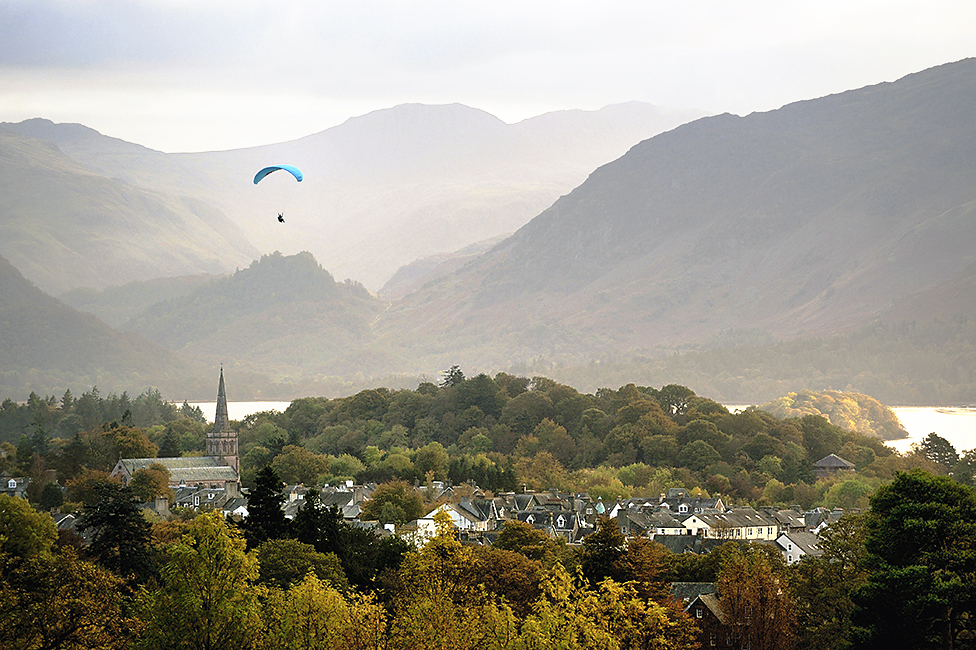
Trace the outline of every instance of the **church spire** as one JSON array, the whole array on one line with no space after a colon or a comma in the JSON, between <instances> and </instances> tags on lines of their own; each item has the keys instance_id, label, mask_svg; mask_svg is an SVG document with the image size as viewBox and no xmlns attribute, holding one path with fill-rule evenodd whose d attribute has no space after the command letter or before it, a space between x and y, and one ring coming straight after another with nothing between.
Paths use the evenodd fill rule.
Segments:
<instances>
[{"instance_id":1,"label":"church spire","mask_svg":"<svg viewBox=\"0 0 976 650\"><path fill-rule=\"evenodd\" d=\"M220 432L229 431L230 429L224 381L223 371L221 366L215 417L214 426L214 432Z\"/></svg>"}]
</instances>

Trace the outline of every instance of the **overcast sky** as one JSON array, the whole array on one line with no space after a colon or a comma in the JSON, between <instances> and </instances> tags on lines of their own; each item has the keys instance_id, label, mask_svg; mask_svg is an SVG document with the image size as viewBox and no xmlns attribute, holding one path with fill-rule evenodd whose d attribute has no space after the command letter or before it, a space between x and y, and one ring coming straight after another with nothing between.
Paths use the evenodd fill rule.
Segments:
<instances>
[{"instance_id":1,"label":"overcast sky","mask_svg":"<svg viewBox=\"0 0 976 650\"><path fill-rule=\"evenodd\" d=\"M289 140L329 128L350 117L407 102L460 103L486 110L509 123L560 108L594 109L636 99L661 106L743 114L897 78L922 69L976 55L976 1L927 0L793 2L788 0L579 2L570 0L509 2L324 0L0 0L0 121L18 121L32 117L82 123L110 135L168 152L225 149Z\"/></svg>"}]
</instances>

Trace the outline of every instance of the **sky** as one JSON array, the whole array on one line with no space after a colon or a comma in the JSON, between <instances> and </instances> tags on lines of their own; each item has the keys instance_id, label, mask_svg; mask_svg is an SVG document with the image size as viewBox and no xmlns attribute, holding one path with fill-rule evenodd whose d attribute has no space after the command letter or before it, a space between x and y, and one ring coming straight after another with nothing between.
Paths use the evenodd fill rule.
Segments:
<instances>
[{"instance_id":1,"label":"sky","mask_svg":"<svg viewBox=\"0 0 976 650\"><path fill-rule=\"evenodd\" d=\"M673 108L745 114L898 78L930 67L976 55L976 2L939 0L794 2L787 0L657 1L495 0L491 2L360 0L285 0L0 0L0 121L15 122L34 117L84 124L106 134L166 152L220 150L286 141L324 130L355 116L409 102L433 104L460 103L484 110L510 123L554 110L587 109L635 100Z\"/></svg>"}]
</instances>

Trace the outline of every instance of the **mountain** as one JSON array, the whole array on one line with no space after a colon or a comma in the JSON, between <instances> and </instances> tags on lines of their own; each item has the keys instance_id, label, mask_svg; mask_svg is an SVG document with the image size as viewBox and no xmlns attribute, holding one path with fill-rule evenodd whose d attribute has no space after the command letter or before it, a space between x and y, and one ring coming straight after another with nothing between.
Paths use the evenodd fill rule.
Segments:
<instances>
[{"instance_id":1,"label":"mountain","mask_svg":"<svg viewBox=\"0 0 976 650\"><path fill-rule=\"evenodd\" d=\"M509 233L467 246L458 251L424 257L400 268L383 286L377 294L384 299L395 301L418 289L427 283L454 272L479 256L510 235Z\"/></svg>"},{"instance_id":2,"label":"mountain","mask_svg":"<svg viewBox=\"0 0 976 650\"><path fill-rule=\"evenodd\" d=\"M7 133L55 145L63 155L107 181L170 197L191 197L194 206L231 219L224 236L244 234L231 248L242 251L245 241L255 243L260 253L309 251L338 277L355 279L376 290L401 266L434 254L447 253L518 228L580 182L596 167L617 157L639 141L702 115L694 111L667 111L636 102L592 111L562 111L509 125L483 111L460 105L403 105L357 117L331 129L291 142L231 151L170 155L99 134L85 126L36 120L0 126ZM272 174L255 187L251 180L258 169L280 161L294 163L306 173L302 183ZM117 283L194 272L159 263L155 276L120 273ZM57 290L94 285L69 273ZM217 273L242 265L236 257L220 266L193 270ZM23 271L30 278L41 283L40 268ZM35 193L28 193L24 205L36 205ZM282 226L274 216L283 211L287 222ZM47 222L55 217L43 212L37 220Z\"/></svg>"},{"instance_id":3,"label":"mountain","mask_svg":"<svg viewBox=\"0 0 976 650\"><path fill-rule=\"evenodd\" d=\"M213 365L222 364L247 373L262 374L279 383L334 376L353 376L368 366L375 374L397 370L396 356L377 347L371 333L371 323L385 306L355 282L338 283L307 252L291 256L276 253L266 256L230 276L202 284L187 294L157 302L133 317L123 327L124 331L136 333L185 356Z\"/></svg>"},{"instance_id":4,"label":"mountain","mask_svg":"<svg viewBox=\"0 0 976 650\"><path fill-rule=\"evenodd\" d=\"M251 260L258 253L238 228L213 206L186 195L148 190L103 175L76 162L51 143L15 133L0 126L0 251L16 268L45 291L56 293L82 285L99 288L126 280L148 279L163 274L223 273Z\"/></svg>"},{"instance_id":5,"label":"mountain","mask_svg":"<svg viewBox=\"0 0 976 650\"><path fill-rule=\"evenodd\" d=\"M57 296L61 301L80 311L92 313L111 326L117 328L121 327L131 318L158 302L187 295L202 285L209 283L222 276L206 274L170 277L133 282L97 290L85 287L71 290Z\"/></svg>"},{"instance_id":6,"label":"mountain","mask_svg":"<svg viewBox=\"0 0 976 650\"><path fill-rule=\"evenodd\" d=\"M184 361L176 355L134 334L124 334L112 329L92 315L80 313L40 290L31 283L4 258L0 258L0 378L0 396L26 395L32 389L45 396L55 390L62 391L70 389L78 394L97 386L104 392L127 390L134 395L153 385L171 393L178 389L192 391L200 389L198 377L206 376L197 365Z\"/></svg>"},{"instance_id":7,"label":"mountain","mask_svg":"<svg viewBox=\"0 0 976 650\"><path fill-rule=\"evenodd\" d=\"M623 355L646 354L738 330L762 330L777 339L834 335L861 327L907 296L930 290L964 273L976 259L976 61L968 59L881 84L742 117L725 114L695 121L637 144L622 157L594 171L588 179L475 262L403 299L383 315L377 332L416 350L417 367L445 367L458 362L469 368L500 368L539 358L570 365Z\"/></svg>"}]
</instances>

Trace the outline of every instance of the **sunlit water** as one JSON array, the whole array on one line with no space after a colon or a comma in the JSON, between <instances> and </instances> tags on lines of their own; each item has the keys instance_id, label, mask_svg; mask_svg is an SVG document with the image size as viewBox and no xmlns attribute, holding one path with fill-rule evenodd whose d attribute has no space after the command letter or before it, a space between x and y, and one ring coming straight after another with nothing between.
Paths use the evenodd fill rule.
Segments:
<instances>
[{"instance_id":1,"label":"sunlit water","mask_svg":"<svg viewBox=\"0 0 976 650\"><path fill-rule=\"evenodd\" d=\"M274 401L247 401L243 402L228 402L228 417L232 420L240 420L252 414L260 412L274 410L282 412L290 405L290 402ZM210 402L188 402L190 406L195 406L200 408L207 419L211 424L214 420L216 411L216 401Z\"/></svg>"},{"instance_id":2,"label":"sunlit water","mask_svg":"<svg viewBox=\"0 0 976 650\"><path fill-rule=\"evenodd\" d=\"M908 434L909 438L886 443L902 452L907 451L911 445L933 432L949 441L959 452L976 448L976 408L910 407L892 407ZM231 420L239 420L254 413L272 410L283 412L291 402L273 401L248 401L246 402L228 402L228 414ZM190 405L200 407L208 421L213 422L216 409L216 402L191 402ZM728 405L729 410L742 409L746 406Z\"/></svg>"}]
</instances>

